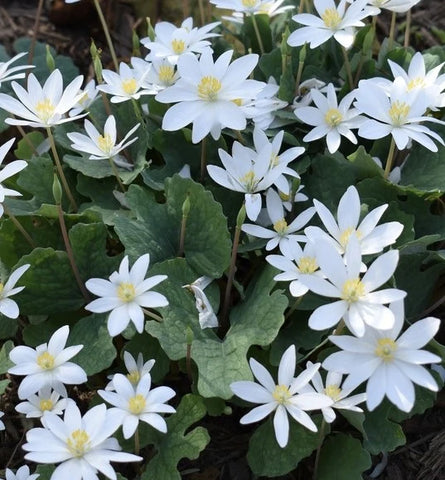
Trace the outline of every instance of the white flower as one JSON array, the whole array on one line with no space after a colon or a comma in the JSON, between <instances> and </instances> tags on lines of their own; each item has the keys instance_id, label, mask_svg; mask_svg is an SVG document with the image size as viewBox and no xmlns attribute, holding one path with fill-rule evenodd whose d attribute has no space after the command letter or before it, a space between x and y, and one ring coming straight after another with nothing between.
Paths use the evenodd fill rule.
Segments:
<instances>
[{"instance_id":1,"label":"white flower","mask_svg":"<svg viewBox=\"0 0 445 480\"><path fill-rule=\"evenodd\" d=\"M178 61L179 80L172 86L157 94L156 100L162 103L179 102L168 109L163 118L162 129L169 131L179 130L190 123L193 123L192 138L192 143L199 143L209 132L215 140L219 138L223 127L242 130L246 127L246 114L240 105L255 98L264 86L263 82L247 79L255 67L258 61L258 55L254 54L245 55L230 63L233 54L232 50L225 52L214 62L210 51L206 50L202 54L199 60L193 55L183 55Z\"/></svg>"},{"instance_id":2,"label":"white flower","mask_svg":"<svg viewBox=\"0 0 445 480\"><path fill-rule=\"evenodd\" d=\"M314 88L311 92L311 97L317 107L310 107L310 106L298 108L294 112L299 119L305 123L315 127L302 140L308 142L316 140L326 136L326 141L328 149L331 154L336 152L340 146L341 140L341 136L344 136L353 143L357 144L357 137L352 133L351 129L358 128L364 119L355 108L350 108L355 96L355 92L351 92L344 97L338 104L334 87L331 82L327 87L327 98L318 90Z\"/></svg>"},{"instance_id":3,"label":"white flower","mask_svg":"<svg viewBox=\"0 0 445 480\"><path fill-rule=\"evenodd\" d=\"M6 118L5 123L12 125L25 125L33 127L48 127L74 120L82 116L66 117L65 114L82 98L83 93L80 89L83 79L82 75L78 76L73 80L63 90L63 78L60 70L55 69L47 79L42 87L33 73L29 73L27 84L27 90L14 81L11 85L19 100L5 94L0 94L0 107L19 118Z\"/></svg>"},{"instance_id":4,"label":"white flower","mask_svg":"<svg viewBox=\"0 0 445 480\"><path fill-rule=\"evenodd\" d=\"M296 235L296 232L301 231L311 219L315 213L315 208L311 207L305 210L301 213L288 225L284 215L284 208L281 200L278 194L273 189L269 189L266 196L266 202L267 212L273 226L273 230L265 228L258 225L244 224L241 229L248 234L256 237L269 239L266 245L266 251L273 250L277 245L283 253L283 246L292 239L296 240L305 241L306 237L303 235Z\"/></svg>"},{"instance_id":5,"label":"white flower","mask_svg":"<svg viewBox=\"0 0 445 480\"><path fill-rule=\"evenodd\" d=\"M3 421L0 420L0 431L5 430L5 426ZM0 411L0 417L1 419L4 415L4 412Z\"/></svg>"},{"instance_id":6,"label":"white flower","mask_svg":"<svg viewBox=\"0 0 445 480\"><path fill-rule=\"evenodd\" d=\"M10 297L20 292L25 288L24 286L16 287L15 286L17 282L23 274L27 271L31 264L25 264L13 271L10 275L8 279L5 283L0 282L0 313L9 318L17 318L19 314L19 309L17 303L9 298Z\"/></svg>"},{"instance_id":7,"label":"white flower","mask_svg":"<svg viewBox=\"0 0 445 480\"><path fill-rule=\"evenodd\" d=\"M380 404L385 396L401 410L408 412L412 409L415 399L414 383L433 391L437 391L438 387L432 376L422 365L441 361L440 357L428 351L419 349L428 343L438 331L440 324L440 319L429 317L418 321L412 325L398 338L403 326L404 321L403 302L397 302L390 305L395 318L394 326L389 330L381 331L367 327L364 335L361 339L350 336L330 336L329 340L343 350L332 354L323 362L323 367L329 370L334 370L348 375L343 388L352 389L367 380L366 392L368 409L373 410Z\"/></svg>"},{"instance_id":8,"label":"white flower","mask_svg":"<svg viewBox=\"0 0 445 480\"><path fill-rule=\"evenodd\" d=\"M16 73L22 70L28 69L30 68L34 68L34 65L23 65L15 66L11 68L8 68L10 65L19 59L28 54L28 52L21 52L5 62L0 62L0 87L2 82L14 80L21 79L25 77L25 72Z\"/></svg>"},{"instance_id":9,"label":"white flower","mask_svg":"<svg viewBox=\"0 0 445 480\"><path fill-rule=\"evenodd\" d=\"M82 417L79 409L74 402L70 402L65 411L63 420L51 412L46 412L42 419L43 428L34 428L27 432L26 438L28 442L23 445L23 449L29 453L25 454L25 459L44 464L59 464L51 475L51 480L64 480L68 479L85 480L98 480L98 471L111 480L116 480L116 474L109 462L120 462L124 463L143 460L141 457L128 453L118 451L121 449L116 439L110 437L120 425L120 416L106 409L105 403L92 408Z\"/></svg>"},{"instance_id":10,"label":"white flower","mask_svg":"<svg viewBox=\"0 0 445 480\"><path fill-rule=\"evenodd\" d=\"M167 59L154 59L151 64L151 68L146 78L146 82L151 85L152 88L156 89L156 92L162 91L166 88L171 86L176 83L179 78L179 74L176 69L176 66Z\"/></svg>"},{"instance_id":11,"label":"white flower","mask_svg":"<svg viewBox=\"0 0 445 480\"><path fill-rule=\"evenodd\" d=\"M274 1L266 0L261 1L259 0L214 0L210 3L214 3L217 8L225 8L233 10L235 9L231 7L223 7L222 3L234 5L236 10L232 14L232 16L222 16L222 19L237 23L243 23L244 13L269 15L271 18L295 7L296 6L290 5L281 6L284 2L284 0L278 0ZM253 11L248 12L243 9L249 9L249 4L253 6Z\"/></svg>"},{"instance_id":12,"label":"white flower","mask_svg":"<svg viewBox=\"0 0 445 480\"><path fill-rule=\"evenodd\" d=\"M213 308L203 290L214 280L212 278L205 276L201 276L191 284L183 285L182 287L187 289L192 292L195 298L195 305L198 312L198 318L201 329L208 328L218 327L218 320Z\"/></svg>"},{"instance_id":13,"label":"white flower","mask_svg":"<svg viewBox=\"0 0 445 480\"><path fill-rule=\"evenodd\" d=\"M200 54L204 51L210 48L210 42L206 39L219 36L219 34L209 32L221 23L216 22L205 25L201 28L193 27L193 18L189 17L183 21L179 28L168 22L160 22L155 25L155 38L153 42L147 37L141 39L141 43L151 52L146 56L146 60L154 61L158 59L166 59L175 65L181 56L188 53Z\"/></svg>"},{"instance_id":14,"label":"white flower","mask_svg":"<svg viewBox=\"0 0 445 480\"><path fill-rule=\"evenodd\" d=\"M355 38L355 27L360 27L364 26L362 20L373 12L367 5L367 0L356 0L346 9L346 0L340 0L338 5L332 0L314 0L314 6L319 16L305 13L295 15L292 19L296 22L307 26L294 30L287 39L290 46L300 46L309 41L310 48L315 48L327 41L332 37L344 47L347 48L351 47Z\"/></svg>"},{"instance_id":15,"label":"white flower","mask_svg":"<svg viewBox=\"0 0 445 480\"><path fill-rule=\"evenodd\" d=\"M380 13L380 8L392 11L392 12L401 13L407 12L410 9L415 5L421 1L419 0L368 0L368 4L371 6L376 7L375 12L373 11L372 15ZM354 0L348 0L350 2Z\"/></svg>"},{"instance_id":16,"label":"white flower","mask_svg":"<svg viewBox=\"0 0 445 480\"><path fill-rule=\"evenodd\" d=\"M175 409L171 406L164 403L170 400L175 394L174 390L169 387L160 386L151 390L151 374L145 374L141 379L135 388L129 380L123 374L116 374L113 378L113 383L115 392L102 390L98 391L99 395L106 401L115 407L110 409L110 413L120 417L123 428L123 434L125 439L130 438L136 430L140 421L150 424L154 428L165 434L167 431L167 425L163 417L158 413L175 413Z\"/></svg>"},{"instance_id":17,"label":"white flower","mask_svg":"<svg viewBox=\"0 0 445 480\"><path fill-rule=\"evenodd\" d=\"M236 11L236 12L247 13L252 14L262 12L262 10L266 4L271 4L270 0L210 0L210 3L214 4L218 8Z\"/></svg>"},{"instance_id":18,"label":"white flower","mask_svg":"<svg viewBox=\"0 0 445 480\"><path fill-rule=\"evenodd\" d=\"M295 110L305 106L309 106L312 102L312 97L311 92L315 89L321 92L326 93L327 89L326 83L315 78L310 78L300 83L297 90L296 95L292 103L292 108Z\"/></svg>"},{"instance_id":19,"label":"white flower","mask_svg":"<svg viewBox=\"0 0 445 480\"><path fill-rule=\"evenodd\" d=\"M78 353L83 347L83 345L72 346L65 348L69 333L69 326L65 325L57 330L51 337L48 343L41 344L34 349L27 346L21 345L12 349L9 355L10 359L15 365L8 370L8 373L16 375L26 375L20 384L18 390L18 395L20 399L27 399L33 394L45 387L52 387L56 392L65 397L68 395L64 384L74 385L83 383L87 381L87 377L85 372L80 366L68 361Z\"/></svg>"},{"instance_id":20,"label":"white flower","mask_svg":"<svg viewBox=\"0 0 445 480\"><path fill-rule=\"evenodd\" d=\"M389 204L382 205L372 210L359 222L361 210L360 198L357 190L354 186L350 186L340 199L337 210L336 219L327 208L324 204L314 198L314 205L321 220L328 233L324 232L321 228L314 226L307 227L304 232L313 242L317 242L319 238L332 242L340 253L344 253L346 247L349 241L352 236L356 237L359 242L362 255L372 254L381 252L384 248L394 243L400 235L404 227L400 222L393 221L377 225Z\"/></svg>"},{"instance_id":21,"label":"white flower","mask_svg":"<svg viewBox=\"0 0 445 480\"><path fill-rule=\"evenodd\" d=\"M207 169L210 176L214 181L226 188L236 191L245 193L246 214L250 220L255 221L260 213L262 202L261 194L259 192L266 190L279 178L287 167L287 163L281 162L271 165L272 151L272 145L267 142L259 153L236 142L233 143L233 157L221 149L218 150L220 158L224 168L213 165L209 165Z\"/></svg>"},{"instance_id":22,"label":"white flower","mask_svg":"<svg viewBox=\"0 0 445 480\"><path fill-rule=\"evenodd\" d=\"M391 250L378 257L370 266L362 278L360 277L361 259L360 247L356 237L352 236L346 247L344 260L331 243L320 239L316 244L316 258L322 272L327 278L322 278L312 275L301 275L299 280L312 291L320 295L340 299L335 302L320 306L314 310L309 319L309 327L315 330L322 330L333 327L343 318L350 331L361 338L365 332L365 324L384 330L392 328L394 324L394 316L392 311L384 305L401 299L406 296L406 292L393 288L375 291L391 278L397 266L399 255L398 250Z\"/></svg>"},{"instance_id":23,"label":"white flower","mask_svg":"<svg viewBox=\"0 0 445 480\"><path fill-rule=\"evenodd\" d=\"M154 358L144 363L142 352L138 354L137 361L128 351L124 351L123 355L125 367L127 368L128 373L126 376L133 386L136 387L142 377L146 374L150 372L155 362ZM114 390L113 382L111 380L105 388L105 390ZM112 375L107 377L112 380L115 375Z\"/></svg>"},{"instance_id":24,"label":"white flower","mask_svg":"<svg viewBox=\"0 0 445 480\"><path fill-rule=\"evenodd\" d=\"M82 96L69 112L70 117L76 116L80 114L85 111L87 111L94 101L99 93L99 91L96 87L95 79L91 79L86 85L84 89L82 90L83 94Z\"/></svg>"},{"instance_id":25,"label":"white flower","mask_svg":"<svg viewBox=\"0 0 445 480\"><path fill-rule=\"evenodd\" d=\"M60 394L50 389L52 387L46 386L39 390L37 394L30 395L27 399L27 401L19 403L15 408L17 412L25 414L27 418L37 418L43 416L45 411L50 411L58 415L62 414L67 404L68 399L64 398L60 399Z\"/></svg>"},{"instance_id":26,"label":"white flower","mask_svg":"<svg viewBox=\"0 0 445 480\"><path fill-rule=\"evenodd\" d=\"M273 266L283 272L275 276L273 280L280 281L290 281L289 288L291 295L298 298L308 292L309 288L304 284L300 280L301 275L314 275L323 277L321 272L320 272L315 253L315 248L313 244L308 241L303 250L296 240L288 242L282 249L283 255L268 255L265 260Z\"/></svg>"},{"instance_id":27,"label":"white flower","mask_svg":"<svg viewBox=\"0 0 445 480\"><path fill-rule=\"evenodd\" d=\"M132 68L128 65L122 62L119 64L119 73L105 69L102 73L105 84L97 85L97 89L113 96L109 99L113 103L119 103L127 101L131 99L137 100L143 95L147 95L156 93L156 89L150 88L146 85L146 78L149 73L151 66L149 63L137 58L132 58ZM141 66L141 62L144 62L144 67Z\"/></svg>"},{"instance_id":28,"label":"white flower","mask_svg":"<svg viewBox=\"0 0 445 480\"><path fill-rule=\"evenodd\" d=\"M16 160L9 163L3 167L0 171L0 217L4 214L4 208L2 204L4 201L6 196L21 196L22 194L15 190L8 188L4 187L1 183L2 182L11 177L22 170L27 167L27 162L23 160ZM16 138L12 138L9 140L0 147L0 165L1 165L6 155L13 144Z\"/></svg>"},{"instance_id":29,"label":"white flower","mask_svg":"<svg viewBox=\"0 0 445 480\"><path fill-rule=\"evenodd\" d=\"M36 480L39 476L40 478L40 474L30 474L30 470L28 466L24 465L18 469L14 475L13 471L7 468L5 472L6 477L5 480Z\"/></svg>"},{"instance_id":30,"label":"white flower","mask_svg":"<svg viewBox=\"0 0 445 480\"><path fill-rule=\"evenodd\" d=\"M323 384L322 378L318 370L312 379L312 384L317 392L328 396L335 402L329 407L323 408L322 412L324 419L327 423L331 423L335 420L336 416L334 409L347 410L357 412L363 412L363 410L355 405L366 401L366 393L357 394L353 396L349 396L353 389L347 389L341 388L341 386L343 375L337 372L331 371L328 372L326 378L325 387ZM308 366L312 366L312 363L308 361Z\"/></svg>"},{"instance_id":31,"label":"white flower","mask_svg":"<svg viewBox=\"0 0 445 480\"><path fill-rule=\"evenodd\" d=\"M268 370L251 357L249 362L253 374L260 384L250 381L241 381L233 382L230 387L234 394L246 401L262 404L241 418L240 423L247 424L261 420L274 411L274 428L277 441L280 447L284 448L288 444L289 426L288 414L298 422L315 433L318 429L306 411L315 410L327 407L333 404L332 399L323 394L307 392L301 393L319 368L319 363L307 368L295 378L296 358L295 346L291 345L284 353L280 361L278 372L278 385L273 379Z\"/></svg>"},{"instance_id":32,"label":"white flower","mask_svg":"<svg viewBox=\"0 0 445 480\"><path fill-rule=\"evenodd\" d=\"M145 254L138 258L130 270L128 256L123 257L118 271L111 274L108 280L97 278L89 279L85 284L88 290L94 294L101 297L89 303L85 308L92 312L101 313L111 311L108 317L108 330L111 336L116 336L125 329L130 321L134 322L137 332L142 333L144 325L144 313L142 307L151 308L163 307L168 305L168 301L164 295L149 290L167 278L167 275L156 275L145 279L150 260L149 254Z\"/></svg>"},{"instance_id":33,"label":"white flower","mask_svg":"<svg viewBox=\"0 0 445 480\"><path fill-rule=\"evenodd\" d=\"M361 80L355 94L357 99L354 105L360 112L371 117L362 123L358 132L359 136L369 139L377 139L385 137L391 134L399 150L406 149L411 139L421 144L433 152L437 152L438 148L429 136L433 138L443 145L444 141L437 133L418 123L428 121L442 124L445 123L432 117L424 116L428 107L429 99L427 95L423 95L414 90L406 91L404 79L397 76L388 92L372 80Z\"/></svg>"},{"instance_id":34,"label":"white flower","mask_svg":"<svg viewBox=\"0 0 445 480\"><path fill-rule=\"evenodd\" d=\"M137 140L137 137L129 139L132 134L137 130L140 124L135 125L124 137L119 143L116 143L117 139L116 121L114 116L110 115L105 122L103 135L101 135L91 122L87 118L84 122L84 127L87 135L75 132L67 133L68 138L74 143L70 145L75 150L88 153L91 160L112 159L117 165L127 167L133 166L127 162L119 153Z\"/></svg>"}]
</instances>

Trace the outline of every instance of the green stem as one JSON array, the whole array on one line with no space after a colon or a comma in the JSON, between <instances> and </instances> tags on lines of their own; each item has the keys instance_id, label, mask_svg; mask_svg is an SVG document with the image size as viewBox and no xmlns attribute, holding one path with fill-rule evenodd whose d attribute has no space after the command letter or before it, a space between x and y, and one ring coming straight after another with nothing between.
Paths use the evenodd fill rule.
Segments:
<instances>
[{"instance_id":1,"label":"green stem","mask_svg":"<svg viewBox=\"0 0 445 480\"><path fill-rule=\"evenodd\" d=\"M200 179L201 183L203 183L205 178L206 168L206 155L207 137L204 137L201 143L201 147L200 168Z\"/></svg>"},{"instance_id":2,"label":"green stem","mask_svg":"<svg viewBox=\"0 0 445 480\"><path fill-rule=\"evenodd\" d=\"M110 165L113 172L120 187L121 191L125 193L126 191L126 189L124 185L121 180L115 164L112 158L109 158Z\"/></svg>"},{"instance_id":3,"label":"green stem","mask_svg":"<svg viewBox=\"0 0 445 480\"><path fill-rule=\"evenodd\" d=\"M3 205L4 210L6 214L14 224L16 227L21 233L26 240L33 249L37 247L36 246L30 235L29 235L16 217L9 211L5 205Z\"/></svg>"},{"instance_id":4,"label":"green stem","mask_svg":"<svg viewBox=\"0 0 445 480\"><path fill-rule=\"evenodd\" d=\"M258 25L256 21L255 14L253 13L251 13L252 22L255 33L257 39L261 54L264 54L265 52L264 47Z\"/></svg>"},{"instance_id":5,"label":"green stem","mask_svg":"<svg viewBox=\"0 0 445 480\"><path fill-rule=\"evenodd\" d=\"M323 418L321 425L319 433L319 442L317 448L314 467L313 476L313 480L317 480L319 462L321 449L323 442L325 434L326 423L324 419Z\"/></svg>"},{"instance_id":6,"label":"green stem","mask_svg":"<svg viewBox=\"0 0 445 480\"><path fill-rule=\"evenodd\" d=\"M57 171L65 191L67 195L70 202L72 210L77 213L78 208L71 191L65 176L56 147L54 139L50 127L46 127L46 129L51 148L56 166Z\"/></svg>"},{"instance_id":7,"label":"green stem","mask_svg":"<svg viewBox=\"0 0 445 480\"><path fill-rule=\"evenodd\" d=\"M391 169L394 157L395 149L396 149L396 145L393 137L392 137L389 151L388 156L386 162L384 173L384 177L386 180L389 176Z\"/></svg>"},{"instance_id":8,"label":"green stem","mask_svg":"<svg viewBox=\"0 0 445 480\"><path fill-rule=\"evenodd\" d=\"M163 318L160 316L146 309L142 308L144 314L153 319L161 323L163 322Z\"/></svg>"},{"instance_id":9,"label":"green stem","mask_svg":"<svg viewBox=\"0 0 445 480\"><path fill-rule=\"evenodd\" d=\"M26 133L21 125L16 125L17 130L18 130L22 137L31 149L33 155L36 154L37 156L37 151L35 146L32 142L29 137ZM14 115L13 118L15 118Z\"/></svg>"},{"instance_id":10,"label":"green stem","mask_svg":"<svg viewBox=\"0 0 445 480\"><path fill-rule=\"evenodd\" d=\"M404 47L407 48L409 47L410 41L411 24L412 18L412 13L411 9L409 9L406 16L405 36L404 37Z\"/></svg>"},{"instance_id":11,"label":"green stem","mask_svg":"<svg viewBox=\"0 0 445 480\"><path fill-rule=\"evenodd\" d=\"M305 0L300 0L298 11L298 15L299 14L303 13L305 5Z\"/></svg>"},{"instance_id":12,"label":"green stem","mask_svg":"<svg viewBox=\"0 0 445 480\"><path fill-rule=\"evenodd\" d=\"M67 230L64 218L64 213L61 204L57 204L58 212L58 217L62 235L70 265L77 283L82 294L86 302L90 302L90 297L81 278L77 265L75 261Z\"/></svg>"},{"instance_id":13,"label":"green stem","mask_svg":"<svg viewBox=\"0 0 445 480\"><path fill-rule=\"evenodd\" d=\"M206 23L205 13L204 8L203 0L198 0L199 9L200 15L201 24L203 27Z\"/></svg>"},{"instance_id":14,"label":"green stem","mask_svg":"<svg viewBox=\"0 0 445 480\"><path fill-rule=\"evenodd\" d=\"M304 62L299 61L298 67L295 85L295 91L297 95L299 90L302 75L304 66Z\"/></svg>"},{"instance_id":15,"label":"green stem","mask_svg":"<svg viewBox=\"0 0 445 480\"><path fill-rule=\"evenodd\" d=\"M134 451L135 455L139 455L140 449L140 443L139 430L137 427L135 433L134 438L134 442L135 446L134 447Z\"/></svg>"},{"instance_id":16,"label":"green stem","mask_svg":"<svg viewBox=\"0 0 445 480\"><path fill-rule=\"evenodd\" d=\"M34 24L33 29L33 34L31 44L29 50L28 60L28 64L31 65L33 64L33 60L36 41L41 18L42 9L43 9L44 0L39 0ZM26 75L27 77L30 71L31 70L27 70Z\"/></svg>"},{"instance_id":17,"label":"green stem","mask_svg":"<svg viewBox=\"0 0 445 480\"><path fill-rule=\"evenodd\" d=\"M303 298L303 296L299 296L301 297L297 297L297 298L290 309L288 311L285 316L285 319L288 319L297 308L298 306L301 302Z\"/></svg>"},{"instance_id":18,"label":"green stem","mask_svg":"<svg viewBox=\"0 0 445 480\"><path fill-rule=\"evenodd\" d=\"M345 67L347 75L349 87L351 91L354 89L354 84L353 79L351 66L348 55L346 50L343 46L341 47L345 63Z\"/></svg>"},{"instance_id":19,"label":"green stem","mask_svg":"<svg viewBox=\"0 0 445 480\"><path fill-rule=\"evenodd\" d=\"M112 41L108 27L100 5L99 0L93 0L100 21L102 26L110 52L116 72L120 71L119 70L119 66L115 50Z\"/></svg>"},{"instance_id":20,"label":"green stem","mask_svg":"<svg viewBox=\"0 0 445 480\"><path fill-rule=\"evenodd\" d=\"M397 16L396 12L392 12L391 22L390 29L389 39L388 44L388 52L392 49L394 41L396 24L396 16Z\"/></svg>"}]
</instances>

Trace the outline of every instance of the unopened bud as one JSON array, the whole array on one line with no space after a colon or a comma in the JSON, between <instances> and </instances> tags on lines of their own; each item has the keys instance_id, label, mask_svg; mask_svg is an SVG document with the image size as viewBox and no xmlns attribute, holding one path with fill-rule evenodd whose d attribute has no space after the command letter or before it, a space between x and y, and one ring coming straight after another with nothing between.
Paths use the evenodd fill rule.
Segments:
<instances>
[{"instance_id":1,"label":"unopened bud","mask_svg":"<svg viewBox=\"0 0 445 480\"><path fill-rule=\"evenodd\" d=\"M52 187L52 191L53 195L56 205L60 205L61 204L62 194L62 188L59 180L55 172L54 175Z\"/></svg>"},{"instance_id":2,"label":"unopened bud","mask_svg":"<svg viewBox=\"0 0 445 480\"><path fill-rule=\"evenodd\" d=\"M52 72L55 70L55 61L50 49L50 45L46 45L46 61L49 71Z\"/></svg>"}]
</instances>

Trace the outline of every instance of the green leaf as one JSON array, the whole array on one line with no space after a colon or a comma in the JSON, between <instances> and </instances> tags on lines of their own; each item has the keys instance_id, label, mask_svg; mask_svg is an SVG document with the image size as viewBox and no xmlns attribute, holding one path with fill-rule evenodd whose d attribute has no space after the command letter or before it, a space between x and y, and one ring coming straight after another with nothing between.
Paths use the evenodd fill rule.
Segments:
<instances>
[{"instance_id":1,"label":"green leaf","mask_svg":"<svg viewBox=\"0 0 445 480\"><path fill-rule=\"evenodd\" d=\"M5 315L0 314L0 339L11 338L15 336L18 327L17 320L18 319L14 319L3 316Z\"/></svg>"},{"instance_id":2,"label":"green leaf","mask_svg":"<svg viewBox=\"0 0 445 480\"><path fill-rule=\"evenodd\" d=\"M55 465L38 465L35 471L36 474L37 472L40 476L37 478L40 480L50 480L51 477L55 469Z\"/></svg>"},{"instance_id":3,"label":"green leaf","mask_svg":"<svg viewBox=\"0 0 445 480\"><path fill-rule=\"evenodd\" d=\"M311 454L318 446L320 439L319 433L310 431L289 417L289 440L287 445L283 449L279 446L276 440L272 419L270 417L267 422L261 425L252 435L249 442L249 449L247 454L247 458L250 468L256 476L275 477L286 474L295 469L300 461ZM321 420L321 415L313 418L318 428L320 428Z\"/></svg>"},{"instance_id":4,"label":"green leaf","mask_svg":"<svg viewBox=\"0 0 445 480\"><path fill-rule=\"evenodd\" d=\"M379 177L383 176L383 170L377 165L369 154L368 154L363 146L360 146L355 152L347 157L347 158L351 163L355 170L356 176L361 179L368 177L379 176Z\"/></svg>"},{"instance_id":5,"label":"green leaf","mask_svg":"<svg viewBox=\"0 0 445 480\"><path fill-rule=\"evenodd\" d=\"M10 382L9 378L4 380L0 380L0 396L4 394Z\"/></svg>"},{"instance_id":6,"label":"green leaf","mask_svg":"<svg viewBox=\"0 0 445 480\"><path fill-rule=\"evenodd\" d=\"M108 314L93 314L78 321L71 331L69 337L69 345L78 345L82 343L83 347L74 359L75 363L82 367L89 376L95 374L104 370L112 364L116 356L116 349L113 344L112 337L108 334L107 325L107 320Z\"/></svg>"},{"instance_id":7,"label":"green leaf","mask_svg":"<svg viewBox=\"0 0 445 480\"><path fill-rule=\"evenodd\" d=\"M9 356L10 351L14 348L14 344L11 340L7 340L3 345L0 351L0 375L5 374L8 370L10 368L14 365L13 362L10 361Z\"/></svg>"},{"instance_id":8,"label":"green leaf","mask_svg":"<svg viewBox=\"0 0 445 480\"><path fill-rule=\"evenodd\" d=\"M34 132L27 133L25 137L20 140L16 149L14 152L14 154L17 159L30 159L36 153L36 149L40 146L45 139L44 135L39 131L32 131Z\"/></svg>"},{"instance_id":9,"label":"green leaf","mask_svg":"<svg viewBox=\"0 0 445 480\"><path fill-rule=\"evenodd\" d=\"M141 477L141 480L157 480L161 479L176 480L180 480L181 476L177 470L177 465L182 458L187 458L191 460L198 458L199 454L205 447L209 443L210 439L206 429L202 427L197 427L190 431L189 430L192 425L204 417L206 410L202 400L198 395L187 394L182 399L175 414L171 415L167 420L167 433L163 434L153 430L152 438L150 443L154 443L158 453L149 461L147 468Z\"/></svg>"},{"instance_id":10,"label":"green leaf","mask_svg":"<svg viewBox=\"0 0 445 480\"><path fill-rule=\"evenodd\" d=\"M361 473L371 467L372 463L369 453L363 449L360 441L341 433L327 437L324 441L320 454L317 480L362 480Z\"/></svg>"}]
</instances>

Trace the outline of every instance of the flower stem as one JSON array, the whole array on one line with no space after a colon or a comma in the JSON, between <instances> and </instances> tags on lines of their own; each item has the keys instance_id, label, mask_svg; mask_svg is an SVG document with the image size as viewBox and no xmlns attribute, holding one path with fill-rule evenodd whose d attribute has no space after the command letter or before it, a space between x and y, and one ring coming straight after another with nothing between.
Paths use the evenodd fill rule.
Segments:
<instances>
[{"instance_id":1,"label":"flower stem","mask_svg":"<svg viewBox=\"0 0 445 480\"><path fill-rule=\"evenodd\" d=\"M388 44L388 51L392 50L393 45L394 41L396 24L396 16L397 16L396 12L392 12L391 22L390 29Z\"/></svg>"},{"instance_id":2,"label":"flower stem","mask_svg":"<svg viewBox=\"0 0 445 480\"><path fill-rule=\"evenodd\" d=\"M56 166L58 174L62 183L62 184L70 202L72 208L74 212L77 212L78 208L71 191L65 176L63 170L58 153L56 147L54 139L50 127L47 127L46 129L51 148Z\"/></svg>"},{"instance_id":3,"label":"flower stem","mask_svg":"<svg viewBox=\"0 0 445 480\"><path fill-rule=\"evenodd\" d=\"M115 50L112 41L108 27L100 5L99 0L94 0L94 4L97 11L98 16L101 23L102 27L110 52L113 62L116 71L120 70Z\"/></svg>"},{"instance_id":4,"label":"flower stem","mask_svg":"<svg viewBox=\"0 0 445 480\"><path fill-rule=\"evenodd\" d=\"M135 455L139 455L140 449L140 443L139 430L137 427L135 433L134 438L134 442L135 446L134 447L134 451Z\"/></svg>"},{"instance_id":5,"label":"flower stem","mask_svg":"<svg viewBox=\"0 0 445 480\"><path fill-rule=\"evenodd\" d=\"M343 46L341 47L345 63L345 67L347 75L349 87L351 91L354 89L354 83L353 79L351 66L348 55L346 50Z\"/></svg>"},{"instance_id":6,"label":"flower stem","mask_svg":"<svg viewBox=\"0 0 445 480\"><path fill-rule=\"evenodd\" d=\"M391 169L394 157L395 149L396 149L396 145L393 137L392 137L389 151L388 156L386 162L384 173L384 177L386 180L389 176Z\"/></svg>"},{"instance_id":7,"label":"flower stem","mask_svg":"<svg viewBox=\"0 0 445 480\"><path fill-rule=\"evenodd\" d=\"M3 205L4 210L6 214L10 219L26 240L33 249L37 247L36 246L30 235L29 235L16 217L9 211L5 205Z\"/></svg>"},{"instance_id":8,"label":"flower stem","mask_svg":"<svg viewBox=\"0 0 445 480\"><path fill-rule=\"evenodd\" d=\"M321 425L319 433L319 442L317 448L315 461L313 475L313 480L317 480L319 462L321 449L324 440L326 423L324 419L323 418Z\"/></svg>"},{"instance_id":9,"label":"flower stem","mask_svg":"<svg viewBox=\"0 0 445 480\"><path fill-rule=\"evenodd\" d=\"M300 0L298 11L298 15L299 14L303 13L305 5L305 0Z\"/></svg>"},{"instance_id":10,"label":"flower stem","mask_svg":"<svg viewBox=\"0 0 445 480\"><path fill-rule=\"evenodd\" d=\"M64 218L64 213L60 202L57 206L58 210L58 217L62 235L70 265L77 283L82 294L86 302L90 302L90 297L80 276L79 270L75 261L66 226Z\"/></svg>"},{"instance_id":11,"label":"flower stem","mask_svg":"<svg viewBox=\"0 0 445 480\"><path fill-rule=\"evenodd\" d=\"M265 52L264 47L261 36L256 19L254 13L251 13L252 24L254 29L255 33L258 43L261 54L264 54Z\"/></svg>"},{"instance_id":12,"label":"flower stem","mask_svg":"<svg viewBox=\"0 0 445 480\"><path fill-rule=\"evenodd\" d=\"M178 254L177 257L182 257L184 253L184 248L186 228L187 220L189 215L190 209L190 199L188 194L186 198L183 203L182 208L182 215L180 235Z\"/></svg>"},{"instance_id":13,"label":"flower stem","mask_svg":"<svg viewBox=\"0 0 445 480\"><path fill-rule=\"evenodd\" d=\"M18 130L22 137L31 149L32 150L32 154L37 154L37 151L35 146L32 142L29 137L26 133L21 125L16 125L17 130Z\"/></svg>"},{"instance_id":14,"label":"flower stem","mask_svg":"<svg viewBox=\"0 0 445 480\"><path fill-rule=\"evenodd\" d=\"M204 8L203 0L198 0L199 9L200 15L201 24L203 27L206 23L205 13Z\"/></svg>"},{"instance_id":15,"label":"flower stem","mask_svg":"<svg viewBox=\"0 0 445 480\"><path fill-rule=\"evenodd\" d=\"M110 165L113 172L115 176L121 190L121 191L125 193L126 191L126 189L124 185L121 180L115 164L112 158L109 158Z\"/></svg>"},{"instance_id":16,"label":"flower stem","mask_svg":"<svg viewBox=\"0 0 445 480\"><path fill-rule=\"evenodd\" d=\"M411 24L412 16L412 12L410 8L407 12L406 17L405 35L404 38L404 47L408 49L410 42Z\"/></svg>"},{"instance_id":17,"label":"flower stem","mask_svg":"<svg viewBox=\"0 0 445 480\"><path fill-rule=\"evenodd\" d=\"M206 166L206 155L207 137L204 137L201 143L201 147L200 168L200 180L202 184L205 178Z\"/></svg>"},{"instance_id":18,"label":"flower stem","mask_svg":"<svg viewBox=\"0 0 445 480\"><path fill-rule=\"evenodd\" d=\"M164 322L163 321L163 318L160 316L150 311L143 308L142 309L144 313L144 314L160 323Z\"/></svg>"},{"instance_id":19,"label":"flower stem","mask_svg":"<svg viewBox=\"0 0 445 480\"><path fill-rule=\"evenodd\" d=\"M41 18L42 9L43 9L44 0L39 0L34 24L33 29L33 34L31 44L29 48L28 63L28 64L32 65L33 64L33 60L36 41ZM31 70L27 70L26 75L27 77L30 71Z\"/></svg>"},{"instance_id":20,"label":"flower stem","mask_svg":"<svg viewBox=\"0 0 445 480\"><path fill-rule=\"evenodd\" d=\"M303 298L303 296L299 296L295 301L292 306L285 315L285 319L289 318L296 309L301 302Z\"/></svg>"}]
</instances>

